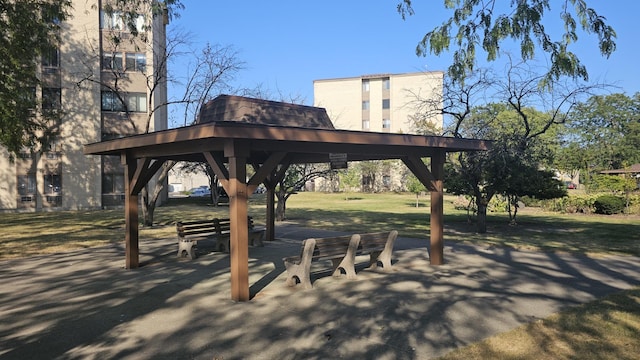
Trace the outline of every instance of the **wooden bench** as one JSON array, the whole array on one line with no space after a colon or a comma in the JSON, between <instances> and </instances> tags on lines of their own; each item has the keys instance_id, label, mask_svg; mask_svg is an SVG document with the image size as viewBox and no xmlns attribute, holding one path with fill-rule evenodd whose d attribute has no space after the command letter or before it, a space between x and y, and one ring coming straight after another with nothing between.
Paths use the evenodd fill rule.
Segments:
<instances>
[{"instance_id":1,"label":"wooden bench","mask_svg":"<svg viewBox=\"0 0 640 360\"><path fill-rule=\"evenodd\" d=\"M288 286L295 286L298 280L305 289L311 289L312 285L310 279L310 268L313 261L332 260L332 276L341 276L340 268L345 271L347 278L355 278L355 256L361 237L357 234L352 235L324 238L310 238L303 241L301 255L288 257L283 258L287 273L286 282Z\"/></svg>"},{"instance_id":2,"label":"wooden bench","mask_svg":"<svg viewBox=\"0 0 640 360\"><path fill-rule=\"evenodd\" d=\"M230 218L220 219L217 218L213 220L216 230L216 250L222 252L229 252L230 248ZM265 235L265 228L255 228L252 216L248 216L248 237L249 245L254 246L264 246L263 240Z\"/></svg>"},{"instance_id":3,"label":"wooden bench","mask_svg":"<svg viewBox=\"0 0 640 360\"><path fill-rule=\"evenodd\" d=\"M391 271L392 263L391 265L393 247L398 234L397 230L393 230L389 232L370 233L366 234L360 234L360 245L357 252L357 255L366 254L370 254L369 269L377 268L379 262L381 263L383 270L387 272Z\"/></svg>"},{"instance_id":4,"label":"wooden bench","mask_svg":"<svg viewBox=\"0 0 640 360\"><path fill-rule=\"evenodd\" d=\"M369 255L369 269L376 269L380 263L384 271L388 272L392 270L392 257L393 247L398 234L396 230L388 232L383 232L351 235L328 238L311 238L303 241L301 255L283 258L287 272L286 282L288 286L295 286L298 280L305 289L313 288L310 279L310 266L313 261L332 260L332 275L337 277L341 274L340 269L344 270L348 279L356 278L355 265L355 257L359 255Z\"/></svg>"},{"instance_id":5,"label":"wooden bench","mask_svg":"<svg viewBox=\"0 0 640 360\"><path fill-rule=\"evenodd\" d=\"M181 221L176 223L176 229L178 237L178 257L188 257L194 260L197 256L195 251L197 241L206 238L215 238L215 251L229 252L230 230L230 219L216 219L211 220ZM248 216L249 240L250 245L256 244L263 247L262 239L264 236L265 229L258 229L254 227L252 218Z\"/></svg>"}]
</instances>

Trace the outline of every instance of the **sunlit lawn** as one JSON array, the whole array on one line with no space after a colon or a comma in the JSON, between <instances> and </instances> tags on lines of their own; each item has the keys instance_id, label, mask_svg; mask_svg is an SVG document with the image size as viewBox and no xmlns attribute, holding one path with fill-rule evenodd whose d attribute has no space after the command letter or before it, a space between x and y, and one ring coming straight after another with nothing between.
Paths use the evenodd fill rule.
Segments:
<instances>
[{"instance_id":1,"label":"sunlit lawn","mask_svg":"<svg viewBox=\"0 0 640 360\"><path fill-rule=\"evenodd\" d=\"M460 241L521 248L590 253L608 253L612 252L640 255L640 217L563 214L541 212L533 209L524 209L519 212L517 226L508 226L508 215L503 213L490 213L488 217L488 230L486 234L475 234L475 224L469 222L466 211L453 209L453 196L445 196L445 241ZM369 232L397 229L402 237L429 238L429 196L420 196L417 208L415 195L389 193L385 194L339 193L334 194L303 192L292 196L287 203L287 219L303 226L355 232ZM1 215L0 222L3 230L0 236L0 259L22 257L121 242L124 236L124 210L114 210L70 212L20 213L5 213ZM202 219L228 216L228 206L213 207L207 199L171 198L170 202L156 210L154 227L142 227L140 233L141 240L175 236L175 222L179 220ZM250 201L250 213L258 223L264 222L265 214L264 195L253 195Z\"/></svg>"},{"instance_id":2,"label":"sunlit lawn","mask_svg":"<svg viewBox=\"0 0 640 360\"><path fill-rule=\"evenodd\" d=\"M475 234L475 224L470 222L466 211L453 209L454 196L445 196L445 241L462 241L500 246L510 246L520 248L591 253L605 253L616 252L636 255L640 255L640 217L569 214L543 212L537 209L522 209L518 215L518 226L510 226L507 213L488 213L487 234ZM415 195L407 194L338 194L304 193L290 197L288 203L287 216L292 220L306 226L361 232L380 231L388 229L397 229L402 237L429 238L429 196L419 198L420 207L416 208Z\"/></svg>"}]
</instances>

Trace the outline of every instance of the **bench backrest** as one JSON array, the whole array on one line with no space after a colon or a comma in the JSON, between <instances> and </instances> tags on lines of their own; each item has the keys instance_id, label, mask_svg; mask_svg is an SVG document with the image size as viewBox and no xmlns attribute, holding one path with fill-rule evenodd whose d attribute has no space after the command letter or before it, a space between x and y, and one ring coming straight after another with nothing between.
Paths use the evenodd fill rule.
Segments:
<instances>
[{"instance_id":1,"label":"bench backrest","mask_svg":"<svg viewBox=\"0 0 640 360\"><path fill-rule=\"evenodd\" d=\"M315 245L312 257L313 260L319 260L328 259L345 256L350 249L354 253L359 245L360 237L357 233L352 235L348 235L326 238L320 238L312 239L315 241Z\"/></svg>"},{"instance_id":2,"label":"bench backrest","mask_svg":"<svg viewBox=\"0 0 640 360\"><path fill-rule=\"evenodd\" d=\"M373 250L383 250L389 243L392 247L398 233L395 229L390 232L380 232L376 233L360 234L360 249L365 252Z\"/></svg>"},{"instance_id":3,"label":"bench backrest","mask_svg":"<svg viewBox=\"0 0 640 360\"><path fill-rule=\"evenodd\" d=\"M178 236L182 238L186 236L197 235L201 235L215 233L216 229L214 224L212 220L200 220L198 221L182 221L176 223L176 228Z\"/></svg>"},{"instance_id":4,"label":"bench backrest","mask_svg":"<svg viewBox=\"0 0 640 360\"><path fill-rule=\"evenodd\" d=\"M229 218L216 218L212 220L215 225L218 234L225 234L230 232L230 225L231 223ZM248 226L249 230L254 228L253 219L251 216L248 216Z\"/></svg>"}]
</instances>

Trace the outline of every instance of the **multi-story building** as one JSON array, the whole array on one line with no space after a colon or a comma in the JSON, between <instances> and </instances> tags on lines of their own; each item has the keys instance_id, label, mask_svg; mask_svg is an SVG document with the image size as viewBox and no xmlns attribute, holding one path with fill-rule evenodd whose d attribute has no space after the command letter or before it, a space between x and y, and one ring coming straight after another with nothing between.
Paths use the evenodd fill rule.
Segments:
<instances>
[{"instance_id":1,"label":"multi-story building","mask_svg":"<svg viewBox=\"0 0 640 360\"><path fill-rule=\"evenodd\" d=\"M102 208L122 205L124 200L124 169L119 159L83 155L83 145L112 138L165 129L167 124L166 100L167 96L165 54L167 16L153 15L151 9L136 9L139 15L127 22L123 17L129 12L103 11L108 0L75 0L69 19L57 25L61 42L42 56L39 77L41 81L35 92L43 112L54 111L60 114L52 129L57 135L47 148L34 151L26 150L12 162L6 150L0 150L0 211L35 211Z\"/></svg>"},{"instance_id":2,"label":"multi-story building","mask_svg":"<svg viewBox=\"0 0 640 360\"><path fill-rule=\"evenodd\" d=\"M402 133L417 133L415 124L420 123L422 127L426 122L431 124L430 129L436 131L443 128L443 119L441 114L425 114L425 108L438 108L437 104L442 101L443 71L413 73L368 75L356 77L314 80L314 106L325 108L336 128L348 130ZM362 185L361 190L368 191L403 190L404 179L408 173L402 162L394 162L373 162L360 166ZM332 184L321 179L314 183L315 189L328 190L327 184ZM430 106L423 106L429 101Z\"/></svg>"},{"instance_id":3,"label":"multi-story building","mask_svg":"<svg viewBox=\"0 0 640 360\"><path fill-rule=\"evenodd\" d=\"M314 106L322 107L326 109L335 127L340 129L400 133L414 133L413 120L416 116L422 116L419 104L426 99L437 101L442 98L443 72L426 72L395 74L382 74L343 78L314 80ZM429 118L435 128L442 128L442 115L436 115Z\"/></svg>"}]
</instances>

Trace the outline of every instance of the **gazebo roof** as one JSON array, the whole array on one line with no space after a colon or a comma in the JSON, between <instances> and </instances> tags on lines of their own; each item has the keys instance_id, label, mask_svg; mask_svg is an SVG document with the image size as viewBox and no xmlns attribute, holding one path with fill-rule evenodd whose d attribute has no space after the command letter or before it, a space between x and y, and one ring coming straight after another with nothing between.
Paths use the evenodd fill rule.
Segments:
<instances>
[{"instance_id":1,"label":"gazebo roof","mask_svg":"<svg viewBox=\"0 0 640 360\"><path fill-rule=\"evenodd\" d=\"M102 155L119 155L124 152L136 158L150 158L167 160L206 161L203 156L203 152L224 152L226 142L232 141L241 144L249 154L249 161L261 163L270 152L285 152L290 154L292 163L306 163L329 162L329 153L347 153L348 161L398 159L408 156L429 157L437 150L449 152L484 150L488 148L488 142L483 140L443 137L340 130L316 129L287 126L266 125L229 121L221 121L194 125L185 127L132 136L85 145L85 154Z\"/></svg>"},{"instance_id":2,"label":"gazebo roof","mask_svg":"<svg viewBox=\"0 0 640 360\"><path fill-rule=\"evenodd\" d=\"M228 95L221 95L205 104L201 110L196 124L184 127L131 136L85 145L85 154L104 155L119 155L126 153L135 158L149 158L161 160L193 161L206 162L204 153L223 153L230 142L240 145L247 153L249 163L262 163L272 152L287 152L290 163L310 163L329 162L330 154L338 153L347 154L347 161L398 159L408 156L429 157L436 151L455 152L487 149L489 142L482 140L445 137L343 130L336 130L323 108Z\"/></svg>"},{"instance_id":3,"label":"gazebo roof","mask_svg":"<svg viewBox=\"0 0 640 360\"><path fill-rule=\"evenodd\" d=\"M335 129L324 108L314 107L288 103L236 96L228 95L220 95L203 106L200 112L196 123L203 123L229 121L257 124L312 128Z\"/></svg>"}]
</instances>

